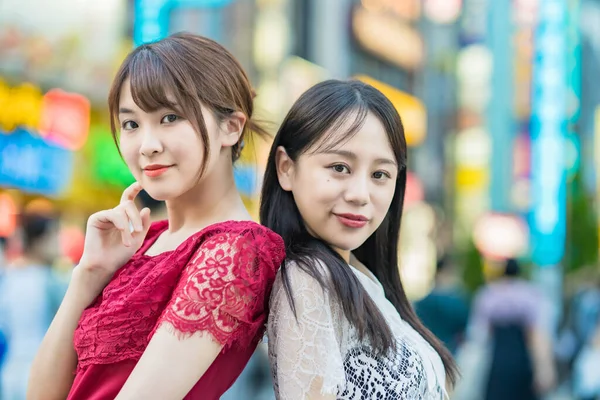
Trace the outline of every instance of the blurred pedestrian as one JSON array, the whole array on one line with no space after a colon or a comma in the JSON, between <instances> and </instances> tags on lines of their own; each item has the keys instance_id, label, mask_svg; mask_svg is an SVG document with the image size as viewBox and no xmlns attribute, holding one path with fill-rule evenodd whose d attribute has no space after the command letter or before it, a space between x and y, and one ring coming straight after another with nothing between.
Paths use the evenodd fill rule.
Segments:
<instances>
[{"instance_id":1,"label":"blurred pedestrian","mask_svg":"<svg viewBox=\"0 0 600 400\"><path fill-rule=\"evenodd\" d=\"M6 338L7 346L6 358L1 373L2 400L21 400L26 398L27 383L30 366L63 296L66 288L62 280L51 267L58 255L58 224L56 219L50 216L30 214L21 217L21 227L23 254L4 268L3 276L0 280L0 326Z\"/></svg>"},{"instance_id":2,"label":"blurred pedestrian","mask_svg":"<svg viewBox=\"0 0 600 400\"><path fill-rule=\"evenodd\" d=\"M443 342L453 355L455 354L459 346L464 339L469 313L469 304L466 295L459 285L455 268L450 262L447 257L443 257L438 260L436 267L435 285L433 289L426 297L415 303L415 310L427 328Z\"/></svg>"},{"instance_id":3,"label":"blurred pedestrian","mask_svg":"<svg viewBox=\"0 0 600 400\"><path fill-rule=\"evenodd\" d=\"M483 375L485 380L482 397L487 400L534 400L547 393L555 386L556 373L547 321L549 314L549 302L534 285L520 278L520 265L515 259L505 261L502 277L484 287L478 294L474 302L469 329L469 340L489 342L489 360L480 369L488 368Z\"/></svg>"}]
</instances>

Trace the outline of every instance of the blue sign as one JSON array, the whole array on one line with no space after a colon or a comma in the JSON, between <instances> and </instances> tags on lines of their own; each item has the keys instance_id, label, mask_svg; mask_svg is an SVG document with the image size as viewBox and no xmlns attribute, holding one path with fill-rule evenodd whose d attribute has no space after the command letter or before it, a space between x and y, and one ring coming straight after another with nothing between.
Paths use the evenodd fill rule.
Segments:
<instances>
[{"instance_id":1,"label":"blue sign","mask_svg":"<svg viewBox=\"0 0 600 400\"><path fill-rule=\"evenodd\" d=\"M565 143L568 119L567 104L569 75L568 66L568 9L566 0L540 0L538 24L535 39L535 54L534 58L531 131L532 149L532 188L532 212L530 218L532 253L533 262L540 266L552 266L561 262L564 253L566 230L566 188Z\"/></svg>"},{"instance_id":2,"label":"blue sign","mask_svg":"<svg viewBox=\"0 0 600 400\"><path fill-rule=\"evenodd\" d=\"M0 133L0 186L16 188L23 191L37 193L50 196L60 194L69 184L71 179L73 162L73 152L46 142L42 138L34 136L26 130L17 130L10 134Z\"/></svg>"},{"instance_id":3,"label":"blue sign","mask_svg":"<svg viewBox=\"0 0 600 400\"><path fill-rule=\"evenodd\" d=\"M134 7L134 25L133 34L134 46L152 42L165 38L169 33L171 11L178 8L218 8L223 7L233 2L233 0L135 0Z\"/></svg>"}]
</instances>

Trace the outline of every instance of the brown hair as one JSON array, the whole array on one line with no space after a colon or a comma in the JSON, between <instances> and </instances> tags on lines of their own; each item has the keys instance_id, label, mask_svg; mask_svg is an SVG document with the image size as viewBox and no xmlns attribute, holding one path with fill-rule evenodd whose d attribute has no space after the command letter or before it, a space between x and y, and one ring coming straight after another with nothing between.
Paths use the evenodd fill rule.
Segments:
<instances>
[{"instance_id":1,"label":"brown hair","mask_svg":"<svg viewBox=\"0 0 600 400\"><path fill-rule=\"evenodd\" d=\"M120 100L120 90L125 81L129 78L133 100L144 112L152 112L162 108L173 109L189 120L194 128L199 134L204 144L203 158L204 162L200 174L204 172L210 153L208 133L202 113L201 104L209 108L220 122L235 111L241 111L248 119L238 142L232 149L232 157L234 162L241 153L243 140L249 130L264 136L267 132L252 120L254 93L247 75L238 61L224 47L212 40L201 36L188 33L177 33L159 41L141 46L132 51L123 62L113 82L108 98L112 134L118 148L117 129L118 111Z\"/></svg>"}]
</instances>

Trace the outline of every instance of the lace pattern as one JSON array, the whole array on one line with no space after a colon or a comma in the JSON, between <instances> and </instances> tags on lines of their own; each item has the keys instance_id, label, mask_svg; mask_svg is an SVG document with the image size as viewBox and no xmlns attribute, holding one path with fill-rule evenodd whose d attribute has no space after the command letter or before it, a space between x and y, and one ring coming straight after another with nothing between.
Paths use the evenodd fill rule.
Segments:
<instances>
[{"instance_id":1,"label":"lace pattern","mask_svg":"<svg viewBox=\"0 0 600 400\"><path fill-rule=\"evenodd\" d=\"M281 274L276 279L271 298L271 307L268 330L271 367L277 398L282 400L302 399L313 394L335 394L338 399L433 399L440 400L445 397L445 371L440 358L434 350L409 324L402 320L392 304L386 299L381 285L357 270L353 270L359 280L382 311L398 343L397 352L384 356L377 356L367 343L362 343L354 329L344 317L340 306L323 291L317 281L294 265L287 265L298 319L295 318L284 290Z\"/></svg>"},{"instance_id":2,"label":"lace pattern","mask_svg":"<svg viewBox=\"0 0 600 400\"><path fill-rule=\"evenodd\" d=\"M92 364L110 364L125 360L138 360L158 327L166 323L178 337L186 337L196 332L208 333L227 348L232 345L247 346L258 342L263 333L268 306L267 301L276 273L284 256L284 246L280 237L266 228L249 221L231 221L213 225L189 238L174 251L152 256L143 255L151 244L167 227L165 221L153 225L142 248L129 262L118 271L99 297L83 314L74 336L74 343L78 356L78 371Z\"/></svg>"},{"instance_id":3,"label":"lace pattern","mask_svg":"<svg viewBox=\"0 0 600 400\"><path fill-rule=\"evenodd\" d=\"M222 233L212 237L204 243L185 269L170 302L158 322L157 328L166 323L173 327L176 335L180 337L186 337L200 330L209 332L222 345L229 346L236 340L247 338L254 339L264 322L264 318L260 316L265 309L264 300L271 288L263 284L269 280L272 271L261 268L257 261L259 249L254 246L254 241L242 236ZM244 341L243 346L250 344Z\"/></svg>"}]
</instances>

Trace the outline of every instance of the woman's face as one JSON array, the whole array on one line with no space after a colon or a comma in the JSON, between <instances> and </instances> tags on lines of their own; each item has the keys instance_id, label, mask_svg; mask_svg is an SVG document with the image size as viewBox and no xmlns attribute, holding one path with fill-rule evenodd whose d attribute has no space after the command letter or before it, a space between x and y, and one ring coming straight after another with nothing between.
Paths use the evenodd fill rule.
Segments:
<instances>
[{"instance_id":1,"label":"woman's face","mask_svg":"<svg viewBox=\"0 0 600 400\"><path fill-rule=\"evenodd\" d=\"M179 197L198 185L200 173L204 162L203 155L204 144L191 123L172 109L161 109L148 113L141 109L134 101L131 92L130 83L127 79L121 88L118 115L120 127L120 148L125 161L136 180L141 183L142 187L156 200L169 200ZM209 138L211 148L206 173L214 165L219 155L221 146L218 140L219 134L219 124L211 111L202 105L202 111Z\"/></svg>"},{"instance_id":2,"label":"woman's face","mask_svg":"<svg viewBox=\"0 0 600 400\"><path fill-rule=\"evenodd\" d=\"M314 236L327 242L348 261L349 252L361 246L378 228L387 214L394 195L398 170L398 166L386 132L381 122L370 112L363 125L350 140L341 140L341 143L332 149L314 151L310 149L293 161L288 157L283 148L278 149L277 163L279 180L283 189L291 192L308 231ZM318 142L313 148L320 148Z\"/></svg>"}]
</instances>

